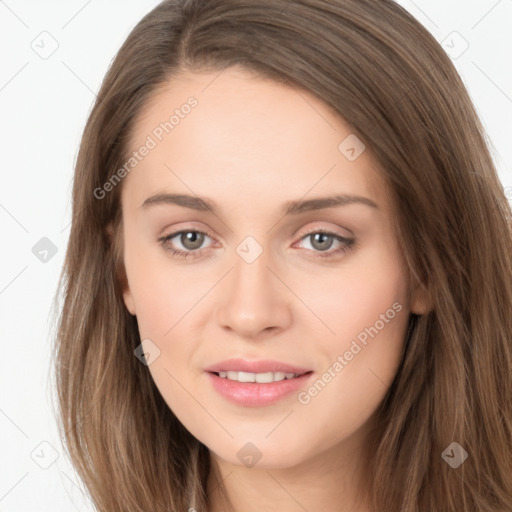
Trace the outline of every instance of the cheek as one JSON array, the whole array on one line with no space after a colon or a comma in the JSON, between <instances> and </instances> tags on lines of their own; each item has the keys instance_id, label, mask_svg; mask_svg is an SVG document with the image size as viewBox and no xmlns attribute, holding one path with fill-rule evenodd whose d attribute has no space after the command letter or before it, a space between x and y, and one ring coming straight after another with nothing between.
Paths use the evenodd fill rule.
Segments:
<instances>
[{"instance_id":1,"label":"cheek","mask_svg":"<svg viewBox=\"0 0 512 512\"><path fill-rule=\"evenodd\" d=\"M311 408L326 410L343 402L344 413L351 412L351 417L369 415L382 399L395 376L400 362L409 318L407 300L407 283L400 260L392 254L376 250L360 260L357 265L330 282L327 288L323 288L323 299L320 287L313 289L311 299L315 301L324 321L335 334L328 335L321 339L317 349L322 355L323 368L318 385L304 396L304 402L311 402Z\"/></svg>"},{"instance_id":2,"label":"cheek","mask_svg":"<svg viewBox=\"0 0 512 512\"><path fill-rule=\"evenodd\" d=\"M187 416L187 412L190 408L190 393L192 376L189 362L196 348L193 338L189 321L200 308L198 303L209 287L186 271L180 271L179 267L170 263L164 253L149 247L144 248L127 238L125 248L125 266L131 293L135 304L138 328L141 340L151 340L150 344L144 345L153 356L148 368L154 382L169 407L180 414L180 419ZM200 410L194 413L201 418Z\"/></svg>"},{"instance_id":3,"label":"cheek","mask_svg":"<svg viewBox=\"0 0 512 512\"><path fill-rule=\"evenodd\" d=\"M398 267L391 265L375 265L366 268L364 272L356 272L340 277L338 281L332 283L327 295L330 300L323 303L322 318L336 334L321 338L315 348L319 363L317 378L297 396L299 405L294 408L294 420L300 425L304 436L311 440L311 453L328 450L338 443L356 434L368 421L384 398L396 375L401 359L409 314L406 304L406 283ZM285 427L273 440L274 446L285 445L293 429L290 425L288 431Z\"/></svg>"},{"instance_id":4,"label":"cheek","mask_svg":"<svg viewBox=\"0 0 512 512\"><path fill-rule=\"evenodd\" d=\"M331 352L349 350L352 340L359 339L364 345L365 339L388 338L392 340L399 338L407 319L407 314L397 315L399 311L407 311L407 293L408 285L403 264L397 253L385 249L386 243L384 242L366 251L351 264L329 273L322 281L311 281L307 291L309 301L331 330L331 336L325 337L330 341L324 346Z\"/></svg>"},{"instance_id":5,"label":"cheek","mask_svg":"<svg viewBox=\"0 0 512 512\"><path fill-rule=\"evenodd\" d=\"M190 411L190 391L194 389L194 380L199 374L191 370L191 362L197 350L201 337L195 333L197 329L193 319L205 316L204 307L208 301L205 296L212 285L212 279L170 261L163 249L137 244L128 238L125 245L126 249L125 265L130 288L135 305L140 340L151 340L142 342L145 350L147 346L154 355L148 369L156 386L171 409L180 413L180 419ZM194 412L203 420L200 410Z\"/></svg>"},{"instance_id":6,"label":"cheek","mask_svg":"<svg viewBox=\"0 0 512 512\"><path fill-rule=\"evenodd\" d=\"M167 333L171 333L174 326L200 298L201 294L205 294L205 285L201 286L201 280L183 268L172 263L163 248L157 247L144 240L138 241L135 236L126 236L124 259L129 288L135 305L136 314L141 338L148 338L158 340L164 339Z\"/></svg>"}]
</instances>

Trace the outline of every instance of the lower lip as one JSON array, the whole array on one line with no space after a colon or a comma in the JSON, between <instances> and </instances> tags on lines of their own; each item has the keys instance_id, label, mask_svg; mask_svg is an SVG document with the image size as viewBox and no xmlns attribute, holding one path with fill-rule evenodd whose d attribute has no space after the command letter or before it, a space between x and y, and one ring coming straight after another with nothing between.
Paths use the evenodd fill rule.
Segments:
<instances>
[{"instance_id":1,"label":"lower lip","mask_svg":"<svg viewBox=\"0 0 512 512\"><path fill-rule=\"evenodd\" d=\"M231 402L246 407L259 407L269 405L274 403L297 391L305 385L312 375L312 371L292 379L287 379L270 383L244 383L220 377L214 373L208 372L208 374L215 390L220 394Z\"/></svg>"}]
</instances>

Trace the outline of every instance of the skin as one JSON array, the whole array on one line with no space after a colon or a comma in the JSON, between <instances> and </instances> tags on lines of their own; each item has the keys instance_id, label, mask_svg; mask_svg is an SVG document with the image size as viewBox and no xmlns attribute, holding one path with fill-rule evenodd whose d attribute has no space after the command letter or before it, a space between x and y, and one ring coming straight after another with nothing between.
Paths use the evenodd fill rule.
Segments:
<instances>
[{"instance_id":1,"label":"skin","mask_svg":"<svg viewBox=\"0 0 512 512\"><path fill-rule=\"evenodd\" d=\"M374 413L395 376L401 357L409 313L424 314L427 303L420 289L412 288L393 227L393 215L388 192L368 148L354 161L349 161L337 147L354 130L337 114L317 97L234 67L219 73L187 72L156 93L136 121L130 148L136 150L168 115L194 95L199 104L123 179L121 196L125 275L124 300L129 312L137 317L141 339L149 338L161 352L148 368L161 394L185 427L210 449L213 465L208 484L212 512L224 510L216 481L222 480L236 511L368 511L358 494L364 475L363 449L371 430ZM397 302L403 307L308 404L299 403L296 392L274 404L261 407L248 407L232 404L214 390L204 368L234 356L250 360L273 359L313 370L314 374L306 389L349 349L353 340ZM281 212L283 202L346 193L371 199L378 208L353 203L284 217ZM182 229L208 231L195 258L178 259L158 239ZM217 214L169 204L140 207L147 198L159 193L182 193L211 198L220 208ZM332 258L321 258L322 246L310 235L320 228L357 241L347 252L334 253L342 244L334 236L323 243ZM235 250L248 235L264 250L256 260L248 264ZM247 442L255 444L262 456L254 467L246 467L236 455ZM193 253L194 244L177 235L165 245Z\"/></svg>"}]
</instances>

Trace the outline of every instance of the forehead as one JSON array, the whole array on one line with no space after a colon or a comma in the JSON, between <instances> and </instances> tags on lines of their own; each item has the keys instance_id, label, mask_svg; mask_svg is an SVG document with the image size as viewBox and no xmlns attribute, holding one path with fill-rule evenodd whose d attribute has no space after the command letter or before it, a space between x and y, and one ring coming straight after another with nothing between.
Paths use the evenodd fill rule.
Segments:
<instances>
[{"instance_id":1,"label":"forehead","mask_svg":"<svg viewBox=\"0 0 512 512\"><path fill-rule=\"evenodd\" d=\"M349 124L327 104L309 92L287 86L237 67L214 72L185 72L171 80L154 93L137 117L133 127L128 155L144 146L151 147L124 180L130 197L139 200L150 194L168 189L217 195L220 201L234 199L227 191L235 189L239 200L282 201L284 195L292 199L309 194L316 195L337 190L371 197L382 204L386 201L383 181L367 148L357 156L364 147Z\"/></svg>"}]
</instances>

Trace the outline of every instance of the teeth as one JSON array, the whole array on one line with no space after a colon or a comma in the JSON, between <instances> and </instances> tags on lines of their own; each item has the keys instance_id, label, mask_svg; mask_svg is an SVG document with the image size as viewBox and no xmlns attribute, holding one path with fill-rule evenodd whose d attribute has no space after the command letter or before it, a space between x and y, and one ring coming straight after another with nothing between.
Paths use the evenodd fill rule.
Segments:
<instances>
[{"instance_id":1,"label":"teeth","mask_svg":"<svg viewBox=\"0 0 512 512\"><path fill-rule=\"evenodd\" d=\"M269 383L274 381L274 375L271 371L266 373L262 373L254 374L255 376L255 381L259 383Z\"/></svg>"},{"instance_id":2,"label":"teeth","mask_svg":"<svg viewBox=\"0 0 512 512\"><path fill-rule=\"evenodd\" d=\"M236 379L240 382L255 382L255 373L241 372L242 371L238 372L238 379Z\"/></svg>"},{"instance_id":3,"label":"teeth","mask_svg":"<svg viewBox=\"0 0 512 512\"><path fill-rule=\"evenodd\" d=\"M241 382L245 383L247 382L268 383L285 380L286 379L291 379L299 376L298 374L281 372L274 372L258 373L231 371L219 371L219 377Z\"/></svg>"}]
</instances>

